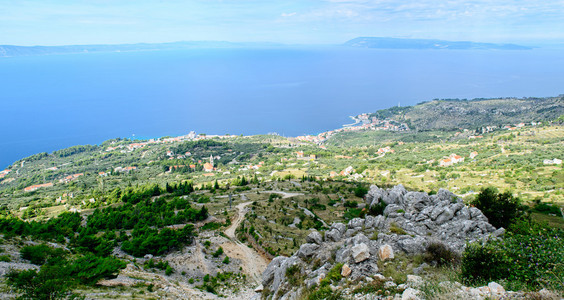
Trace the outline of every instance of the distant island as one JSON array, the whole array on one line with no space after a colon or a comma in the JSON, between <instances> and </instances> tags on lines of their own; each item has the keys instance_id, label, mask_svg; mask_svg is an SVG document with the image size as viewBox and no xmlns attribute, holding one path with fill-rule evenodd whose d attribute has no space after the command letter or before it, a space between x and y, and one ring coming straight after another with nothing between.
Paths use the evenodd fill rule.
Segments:
<instances>
[{"instance_id":1,"label":"distant island","mask_svg":"<svg viewBox=\"0 0 564 300\"><path fill-rule=\"evenodd\" d=\"M389 49L442 49L465 50L530 50L533 48L531 47L513 44L506 44L484 43L465 41L450 41L430 39L411 39L399 38L377 37L359 37L343 43L346 46L364 48Z\"/></svg>"},{"instance_id":2,"label":"distant island","mask_svg":"<svg viewBox=\"0 0 564 300\"><path fill-rule=\"evenodd\" d=\"M179 41L181 42L159 43L116 44L114 45L109 44L87 45L74 45L52 46L27 46L5 45L0 45L0 57L29 56L63 54L70 54L96 52L121 52L144 51L177 50L186 49L209 48L232 48L255 47L262 47L279 46L279 44L273 43L239 43L223 41Z\"/></svg>"},{"instance_id":3,"label":"distant island","mask_svg":"<svg viewBox=\"0 0 564 300\"><path fill-rule=\"evenodd\" d=\"M288 45L273 43L233 42L223 41L178 41L180 42L157 43L115 44L75 45L49 46L32 46L0 45L0 57L30 56L64 54L71 54L95 52L121 52L175 50L206 48L238 48L261 47L279 47ZM483 43L464 41L450 41L427 39L410 39L379 37L359 37L346 42L342 45L350 47L385 49L451 49L466 50L470 49L491 50L529 50L533 47L511 44L505 44Z\"/></svg>"}]
</instances>

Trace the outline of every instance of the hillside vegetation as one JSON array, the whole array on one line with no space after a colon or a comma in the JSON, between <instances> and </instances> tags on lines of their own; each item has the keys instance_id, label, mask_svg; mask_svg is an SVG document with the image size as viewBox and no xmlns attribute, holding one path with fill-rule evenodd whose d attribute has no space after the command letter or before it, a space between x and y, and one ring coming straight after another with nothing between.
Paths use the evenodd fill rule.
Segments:
<instances>
[{"instance_id":1,"label":"hillside vegetation","mask_svg":"<svg viewBox=\"0 0 564 300\"><path fill-rule=\"evenodd\" d=\"M411 107L384 109L365 118L378 118L377 125L354 131L338 131L322 142L270 135L248 136L222 136L190 135L149 140L112 139L99 145L80 145L48 153L39 153L16 162L0 174L0 298L58 299L68 297L107 298L249 299L257 295L254 290L263 281L262 296L272 299L301 292L302 298L317 299L400 295L410 288L422 292L428 300L439 294L446 299L462 287L438 286L438 281L455 281L467 285L468 293L497 289L500 284L525 296L546 287L561 296L562 264L554 263L563 257L562 243L564 192L564 128L562 124L562 97L542 99L507 99L463 101L439 100ZM391 118L410 125L411 130L385 130ZM379 260L377 252L387 244L396 254L394 259ZM424 278L426 288L414 285L415 272ZM482 261L500 267L485 275ZM467 248L468 241L486 241L490 235L496 238ZM352 258L351 253L358 250L369 259ZM521 243L535 254L523 258L528 252ZM538 244L541 239L551 239L550 243ZM507 266L517 266L510 273Z\"/></svg>"},{"instance_id":2,"label":"hillside vegetation","mask_svg":"<svg viewBox=\"0 0 564 300\"><path fill-rule=\"evenodd\" d=\"M529 98L519 99L511 98L463 100L455 99L435 100L408 107L395 107L375 112L370 116L382 119L388 118L399 121L408 121L411 128L419 131L438 130L456 130L462 128L476 130L481 133L482 127L493 126L498 127L523 123L550 121L557 119L564 114L564 96L548 98Z\"/></svg>"}]
</instances>

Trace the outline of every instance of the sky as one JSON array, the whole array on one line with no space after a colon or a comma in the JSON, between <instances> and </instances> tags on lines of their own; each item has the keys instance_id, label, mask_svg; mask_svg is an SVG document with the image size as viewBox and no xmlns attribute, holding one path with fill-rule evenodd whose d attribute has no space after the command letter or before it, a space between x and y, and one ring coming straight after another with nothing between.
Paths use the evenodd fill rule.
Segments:
<instances>
[{"instance_id":1,"label":"sky","mask_svg":"<svg viewBox=\"0 0 564 300\"><path fill-rule=\"evenodd\" d=\"M564 43L564 0L540 1L536 0L390 0L0 0L0 45L28 45L118 44L122 43L192 41L273 42L291 44L339 44L356 37L365 36L407 38L428 38L461 41L534 44L543 43Z\"/></svg>"}]
</instances>

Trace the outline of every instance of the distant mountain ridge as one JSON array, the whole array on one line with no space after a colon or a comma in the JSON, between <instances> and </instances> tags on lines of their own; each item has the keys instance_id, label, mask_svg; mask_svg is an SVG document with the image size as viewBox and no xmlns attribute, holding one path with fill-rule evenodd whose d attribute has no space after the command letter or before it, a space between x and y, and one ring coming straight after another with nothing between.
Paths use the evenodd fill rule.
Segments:
<instances>
[{"instance_id":1,"label":"distant mountain ridge","mask_svg":"<svg viewBox=\"0 0 564 300\"><path fill-rule=\"evenodd\" d=\"M71 45L55 46L30 46L0 45L0 57L31 56L41 55L70 54L94 52L119 52L173 50L205 48L233 48L256 47L266 47L283 46L283 44L262 42L238 42L216 41L181 41L179 42L156 43L116 44ZM511 44L504 44L482 43L463 41L449 41L429 39L409 39L378 37L359 37L348 41L343 44L345 46L363 48L390 49L474 49L490 50L492 49L501 50L529 50L533 47Z\"/></svg>"},{"instance_id":2,"label":"distant mountain ridge","mask_svg":"<svg viewBox=\"0 0 564 300\"><path fill-rule=\"evenodd\" d=\"M418 104L414 106L396 107L380 110L370 115L379 119L390 119L398 121L407 122L412 129L421 130L456 130L462 128L472 129L480 127L505 125L534 122L553 121L564 115L564 94L557 97L541 98L526 98L520 99L508 98L462 100L457 99L435 100Z\"/></svg>"},{"instance_id":3,"label":"distant mountain ridge","mask_svg":"<svg viewBox=\"0 0 564 300\"><path fill-rule=\"evenodd\" d=\"M430 39L410 39L398 38L376 37L360 37L344 42L344 46L364 48L389 49L443 49L464 50L468 50L472 49L477 50L529 50L533 48L531 47L513 44L504 44L484 43L465 41L450 41Z\"/></svg>"},{"instance_id":4,"label":"distant mountain ridge","mask_svg":"<svg viewBox=\"0 0 564 300\"><path fill-rule=\"evenodd\" d=\"M188 42L155 43L120 44L112 45L105 44L91 45L76 45L54 46L26 46L0 45L0 57L29 56L42 55L69 54L95 52L119 52L142 51L175 50L201 48L231 48L275 46L279 44L271 43L238 43L222 41L194 41Z\"/></svg>"}]
</instances>

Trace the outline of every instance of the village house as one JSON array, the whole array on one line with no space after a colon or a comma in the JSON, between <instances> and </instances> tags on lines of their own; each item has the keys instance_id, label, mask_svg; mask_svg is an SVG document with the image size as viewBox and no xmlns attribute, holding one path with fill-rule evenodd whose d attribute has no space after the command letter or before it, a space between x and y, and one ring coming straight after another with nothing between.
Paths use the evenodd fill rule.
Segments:
<instances>
[{"instance_id":1,"label":"village house","mask_svg":"<svg viewBox=\"0 0 564 300\"><path fill-rule=\"evenodd\" d=\"M478 154L478 152L474 151L470 153L469 157L470 159L474 159Z\"/></svg>"},{"instance_id":2,"label":"village house","mask_svg":"<svg viewBox=\"0 0 564 300\"><path fill-rule=\"evenodd\" d=\"M203 167L203 170L206 172L210 172L214 170L214 169L213 165L209 163L205 163Z\"/></svg>"},{"instance_id":3,"label":"village house","mask_svg":"<svg viewBox=\"0 0 564 300\"><path fill-rule=\"evenodd\" d=\"M340 175L345 176L347 176L353 173L354 171L353 167L351 166L348 167L340 172Z\"/></svg>"},{"instance_id":4,"label":"village house","mask_svg":"<svg viewBox=\"0 0 564 300\"><path fill-rule=\"evenodd\" d=\"M394 150L392 149L388 146L387 147L381 148L379 148L377 154L381 155L382 154L390 153L394 153Z\"/></svg>"},{"instance_id":5,"label":"village house","mask_svg":"<svg viewBox=\"0 0 564 300\"><path fill-rule=\"evenodd\" d=\"M25 188L24 189L25 192L31 192L36 190L40 188L51 187L53 186L53 183L49 182L49 183L35 185L29 186Z\"/></svg>"},{"instance_id":6,"label":"village house","mask_svg":"<svg viewBox=\"0 0 564 300\"><path fill-rule=\"evenodd\" d=\"M7 170L0 171L0 179L5 177L7 174L11 172L11 170L5 169Z\"/></svg>"},{"instance_id":7,"label":"village house","mask_svg":"<svg viewBox=\"0 0 564 300\"><path fill-rule=\"evenodd\" d=\"M562 164L562 160L555 158L551 160L549 159L547 159L543 161L543 164L548 165L558 165Z\"/></svg>"},{"instance_id":8,"label":"village house","mask_svg":"<svg viewBox=\"0 0 564 300\"><path fill-rule=\"evenodd\" d=\"M59 180L60 183L67 183L76 179L79 177L84 175L84 173L76 173L78 174L73 174L65 177L65 178Z\"/></svg>"},{"instance_id":9,"label":"village house","mask_svg":"<svg viewBox=\"0 0 564 300\"><path fill-rule=\"evenodd\" d=\"M457 163L462 162L464 162L464 157L457 155L453 153L447 158L440 160L439 165L439 166L443 167L450 166Z\"/></svg>"},{"instance_id":10,"label":"village house","mask_svg":"<svg viewBox=\"0 0 564 300\"><path fill-rule=\"evenodd\" d=\"M129 172L136 169L138 167L132 166L128 166L130 167L124 167L126 168L120 167L118 167L114 168L114 172Z\"/></svg>"}]
</instances>

